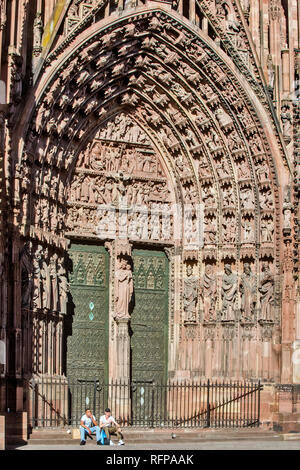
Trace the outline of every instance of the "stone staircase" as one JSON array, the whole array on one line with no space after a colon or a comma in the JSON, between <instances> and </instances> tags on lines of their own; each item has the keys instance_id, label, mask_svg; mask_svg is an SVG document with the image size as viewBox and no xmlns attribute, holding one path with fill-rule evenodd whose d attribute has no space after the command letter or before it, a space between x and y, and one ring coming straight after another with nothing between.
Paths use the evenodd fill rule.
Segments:
<instances>
[{"instance_id":1,"label":"stone staircase","mask_svg":"<svg viewBox=\"0 0 300 470\"><path fill-rule=\"evenodd\" d=\"M282 439L280 435L272 431L261 430L257 429L247 429L243 430L239 429L232 430L228 429L224 430L208 429L182 429L178 430L174 429L143 429L139 428L133 429L124 429L123 428L124 440L127 445L142 444L165 444L180 443L184 444L191 443L215 441L244 440L277 440ZM78 430L58 429L40 428L33 430L29 437L28 444L37 446L42 445L79 445L80 441ZM96 437L94 434L93 439L87 438L87 446L96 445ZM113 436L112 440L117 444L117 437Z\"/></svg>"}]
</instances>

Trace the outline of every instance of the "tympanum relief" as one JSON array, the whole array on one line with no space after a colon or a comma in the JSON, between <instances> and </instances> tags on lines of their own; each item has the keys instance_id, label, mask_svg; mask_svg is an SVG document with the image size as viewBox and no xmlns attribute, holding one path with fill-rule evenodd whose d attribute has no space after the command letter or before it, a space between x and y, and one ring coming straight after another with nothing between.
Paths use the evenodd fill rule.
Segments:
<instances>
[{"instance_id":1,"label":"tympanum relief","mask_svg":"<svg viewBox=\"0 0 300 470\"><path fill-rule=\"evenodd\" d=\"M114 229L114 238L125 235L124 231L128 230L129 238L136 238L158 240L161 235L167 239L171 237L170 230L164 230L164 221L163 214L168 214L173 198L166 175L158 154L145 132L127 115L122 113L106 123L98 132L93 140L79 156L68 195L68 229L73 232L87 232L105 238L110 238ZM152 218L152 223L147 227L148 218Z\"/></svg>"}]
</instances>

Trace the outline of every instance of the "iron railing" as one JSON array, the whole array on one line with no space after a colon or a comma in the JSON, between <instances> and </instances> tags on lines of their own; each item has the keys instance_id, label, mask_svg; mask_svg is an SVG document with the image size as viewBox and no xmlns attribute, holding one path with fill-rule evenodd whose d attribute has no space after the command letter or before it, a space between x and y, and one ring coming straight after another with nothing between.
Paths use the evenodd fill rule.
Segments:
<instances>
[{"instance_id":1,"label":"iron railing","mask_svg":"<svg viewBox=\"0 0 300 470\"><path fill-rule=\"evenodd\" d=\"M106 407L110 408L114 417L123 426L162 428L194 428L198 427L229 428L258 427L260 423L260 393L262 389L260 382L256 383L235 381L226 382L222 381L188 382L169 382L165 384L160 384L148 382L137 382L127 383L119 381L114 381L108 384L102 384L96 380L72 380L64 378L40 377L31 380L29 389L30 397L29 415L32 427L39 427L78 426L82 415L87 407L91 409L97 420L103 414Z\"/></svg>"}]
</instances>

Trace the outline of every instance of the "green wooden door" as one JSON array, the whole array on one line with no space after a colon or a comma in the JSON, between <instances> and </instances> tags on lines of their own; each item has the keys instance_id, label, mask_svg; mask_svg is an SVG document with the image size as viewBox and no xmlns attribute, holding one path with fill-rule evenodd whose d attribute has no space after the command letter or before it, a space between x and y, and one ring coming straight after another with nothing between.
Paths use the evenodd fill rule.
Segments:
<instances>
[{"instance_id":1,"label":"green wooden door","mask_svg":"<svg viewBox=\"0 0 300 470\"><path fill-rule=\"evenodd\" d=\"M134 308L131 317L131 327L132 331L131 342L131 355L132 377L132 382L163 383L167 380L168 340L168 260L164 252L147 250L133 250L134 301Z\"/></svg>"},{"instance_id":2,"label":"green wooden door","mask_svg":"<svg viewBox=\"0 0 300 470\"><path fill-rule=\"evenodd\" d=\"M69 276L70 280L70 292L73 304L71 326L67 344L67 376L75 379L92 381L96 380L102 383L107 380L108 366L108 307L109 273L108 269L109 259L108 253L103 246L72 244L69 253L71 264Z\"/></svg>"}]
</instances>

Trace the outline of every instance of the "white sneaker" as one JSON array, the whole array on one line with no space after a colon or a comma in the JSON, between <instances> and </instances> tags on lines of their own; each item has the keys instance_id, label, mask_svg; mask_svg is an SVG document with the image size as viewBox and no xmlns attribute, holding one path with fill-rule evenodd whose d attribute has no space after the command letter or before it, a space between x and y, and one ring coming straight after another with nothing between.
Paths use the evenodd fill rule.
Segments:
<instances>
[{"instance_id":1,"label":"white sneaker","mask_svg":"<svg viewBox=\"0 0 300 470\"><path fill-rule=\"evenodd\" d=\"M112 440L110 440L110 446L114 446L114 444Z\"/></svg>"},{"instance_id":2,"label":"white sneaker","mask_svg":"<svg viewBox=\"0 0 300 470\"><path fill-rule=\"evenodd\" d=\"M124 445L124 444L123 440L119 440L118 444L119 446Z\"/></svg>"}]
</instances>

